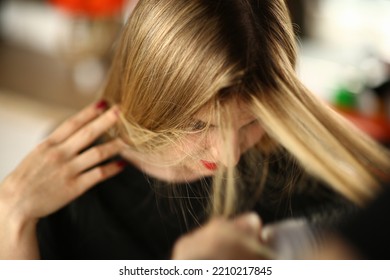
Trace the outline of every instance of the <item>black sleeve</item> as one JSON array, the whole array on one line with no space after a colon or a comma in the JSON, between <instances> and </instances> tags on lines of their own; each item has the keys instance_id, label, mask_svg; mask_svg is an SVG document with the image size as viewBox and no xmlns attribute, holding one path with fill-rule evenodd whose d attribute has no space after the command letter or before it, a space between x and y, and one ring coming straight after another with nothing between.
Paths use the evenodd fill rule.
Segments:
<instances>
[{"instance_id":1,"label":"black sleeve","mask_svg":"<svg viewBox=\"0 0 390 280\"><path fill-rule=\"evenodd\" d=\"M336 192L329 187L313 179L308 182L309 189L303 192L298 192L292 195L290 204L291 209L295 210L294 217L305 217L313 227L323 229L336 227L351 215L357 212L359 208L352 202L348 200L340 194Z\"/></svg>"},{"instance_id":2,"label":"black sleeve","mask_svg":"<svg viewBox=\"0 0 390 280\"><path fill-rule=\"evenodd\" d=\"M61 260L66 259L72 259L72 249L74 246L74 235L72 231L68 226L69 222L67 222L70 218L67 212L67 208L65 208L49 216L42 219L38 222L37 231L37 235L41 259Z\"/></svg>"},{"instance_id":3,"label":"black sleeve","mask_svg":"<svg viewBox=\"0 0 390 280\"><path fill-rule=\"evenodd\" d=\"M340 226L339 232L343 238L349 242L356 249L362 254L363 258L370 259L390 259L390 185L387 185L384 192L380 194L378 198L364 210L354 216L347 222Z\"/></svg>"},{"instance_id":4,"label":"black sleeve","mask_svg":"<svg viewBox=\"0 0 390 280\"><path fill-rule=\"evenodd\" d=\"M271 180L266 186L261 198L261 204L262 208L259 212L265 222L273 222L288 218L304 218L315 228L331 228L338 225L345 217L349 217L353 213L357 212L358 208L354 203L348 200L325 184L313 177L303 174L301 178L298 178L296 182L290 183L289 178L294 178L293 175L283 177L279 175L275 176L276 180ZM278 171L281 174L288 174L290 168L286 168L286 170Z\"/></svg>"}]
</instances>

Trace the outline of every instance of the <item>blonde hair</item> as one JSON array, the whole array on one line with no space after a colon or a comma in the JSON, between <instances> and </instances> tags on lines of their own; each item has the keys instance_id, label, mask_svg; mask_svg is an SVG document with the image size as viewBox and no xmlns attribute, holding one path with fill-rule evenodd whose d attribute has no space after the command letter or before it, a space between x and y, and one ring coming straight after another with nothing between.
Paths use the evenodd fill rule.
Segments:
<instances>
[{"instance_id":1,"label":"blonde hair","mask_svg":"<svg viewBox=\"0 0 390 280\"><path fill-rule=\"evenodd\" d=\"M111 102L120 104L124 122L116 128L115 135L121 135L135 150L147 153L157 153L177 143L188 131L193 116L208 104L219 117L226 144L226 152L229 159L229 126L226 118L229 114L224 111L224 101L237 98L247 103L268 134L251 151L265 159L268 155L281 150L287 150L306 172L327 183L335 190L356 203L363 204L372 198L379 189L380 180L386 180L390 169L389 152L355 129L301 84L295 72L296 52L295 39L288 11L283 0L229 0L221 1L199 0L140 0L123 30L103 97ZM214 181L213 213L227 215L235 213L240 197L240 192L245 192L245 186L238 187L237 173L232 166L218 171ZM262 177L259 184L264 185L268 165L264 163L255 176Z\"/></svg>"}]
</instances>

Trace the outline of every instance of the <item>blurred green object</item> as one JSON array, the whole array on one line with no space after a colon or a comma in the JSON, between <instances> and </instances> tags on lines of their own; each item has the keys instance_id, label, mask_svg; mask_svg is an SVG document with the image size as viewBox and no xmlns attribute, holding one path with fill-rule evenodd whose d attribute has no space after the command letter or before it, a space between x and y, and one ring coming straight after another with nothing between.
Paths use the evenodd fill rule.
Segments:
<instances>
[{"instance_id":1,"label":"blurred green object","mask_svg":"<svg viewBox=\"0 0 390 280\"><path fill-rule=\"evenodd\" d=\"M353 110L357 108L358 103L358 99L357 95L345 87L339 87L336 91L335 93L332 101L335 106L341 109L348 109Z\"/></svg>"}]
</instances>

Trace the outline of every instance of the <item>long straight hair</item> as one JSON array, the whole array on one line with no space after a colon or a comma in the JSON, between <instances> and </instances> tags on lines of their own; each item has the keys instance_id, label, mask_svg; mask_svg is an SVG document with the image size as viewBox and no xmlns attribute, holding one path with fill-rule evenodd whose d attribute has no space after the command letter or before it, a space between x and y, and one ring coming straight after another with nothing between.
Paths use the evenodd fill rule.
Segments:
<instances>
[{"instance_id":1,"label":"long straight hair","mask_svg":"<svg viewBox=\"0 0 390 280\"><path fill-rule=\"evenodd\" d=\"M268 166L265 159L270 155L282 151L287 151L292 161L298 163L302 170L326 183L336 191L357 204L363 204L373 198L379 189L380 181L388 179L390 167L389 152L353 127L307 89L298 78L295 69L297 52L294 34L288 11L284 0L225 0L221 1L199 0L140 0L124 28L117 49L103 97L120 105L124 120L116 128L113 134L122 137L134 150L149 154L158 153L171 148L189 133L188 128L194 115L207 105L220 121L221 133L226 145L226 157L232 158L229 139L229 114L224 105L226 100L237 98L247 104L266 131L266 135L251 151L252 159L261 158L264 162L260 164L254 160L248 161L253 167L251 176L259 177L259 191L266 180ZM213 200L211 209L214 214L229 216L236 213L245 186L238 179L238 171L232 166L218 170L215 176ZM289 184L290 189L294 190L294 184ZM203 132L207 133L207 125Z\"/></svg>"}]
</instances>

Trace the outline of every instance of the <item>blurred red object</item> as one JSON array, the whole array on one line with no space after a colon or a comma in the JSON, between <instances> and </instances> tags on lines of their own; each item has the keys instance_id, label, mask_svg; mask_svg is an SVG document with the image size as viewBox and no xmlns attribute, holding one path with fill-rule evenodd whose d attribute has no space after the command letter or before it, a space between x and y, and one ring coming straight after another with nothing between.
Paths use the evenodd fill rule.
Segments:
<instances>
[{"instance_id":1,"label":"blurred red object","mask_svg":"<svg viewBox=\"0 0 390 280\"><path fill-rule=\"evenodd\" d=\"M344 117L361 130L376 140L384 144L390 145L390 121L384 116L376 116L370 117L364 116L357 112L352 111L348 111L338 108L333 108Z\"/></svg>"},{"instance_id":2,"label":"blurred red object","mask_svg":"<svg viewBox=\"0 0 390 280\"><path fill-rule=\"evenodd\" d=\"M115 15L117 13L121 11L125 3L125 0L49 0L49 2L73 14L94 17Z\"/></svg>"}]
</instances>

